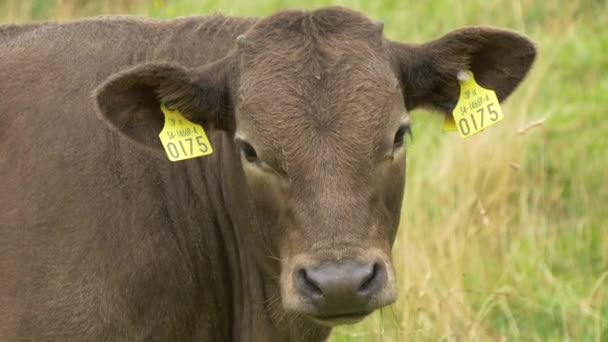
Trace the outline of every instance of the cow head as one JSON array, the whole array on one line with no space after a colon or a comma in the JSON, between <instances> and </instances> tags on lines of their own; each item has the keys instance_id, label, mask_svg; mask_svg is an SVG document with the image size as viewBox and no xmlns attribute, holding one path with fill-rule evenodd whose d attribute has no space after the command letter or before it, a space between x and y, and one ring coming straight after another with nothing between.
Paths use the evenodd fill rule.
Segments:
<instances>
[{"instance_id":1,"label":"cow head","mask_svg":"<svg viewBox=\"0 0 608 342\"><path fill-rule=\"evenodd\" d=\"M225 130L233 138L247 184L253 212L269 241L262 252L279 260L281 298L284 309L306 315L323 324L330 325L353 322L396 299L395 277L390 255L399 220L405 180L406 159L405 142L411 123L409 111L417 107L426 107L445 114L453 110L459 95L457 72L471 69L481 85L496 91L500 100L505 99L525 76L535 57L535 49L529 40L514 33L496 29L475 27L458 30L428 44L408 45L383 39L382 26L355 12L340 8L327 8L312 12L281 12L260 21L235 41L234 49L223 59L196 69L164 64L143 65L113 76L98 89L97 98L100 113L114 128L149 149L160 150L158 136L163 119L159 108L161 101L209 129Z\"/></svg>"}]
</instances>

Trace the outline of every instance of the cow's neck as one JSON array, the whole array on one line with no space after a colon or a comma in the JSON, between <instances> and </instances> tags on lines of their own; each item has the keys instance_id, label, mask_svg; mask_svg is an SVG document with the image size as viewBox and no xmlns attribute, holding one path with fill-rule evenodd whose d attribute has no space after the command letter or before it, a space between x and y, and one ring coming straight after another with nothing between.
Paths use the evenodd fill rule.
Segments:
<instances>
[{"instance_id":1,"label":"cow's neck","mask_svg":"<svg viewBox=\"0 0 608 342\"><path fill-rule=\"evenodd\" d=\"M253 247L261 242L261 230L257 219L249 215L250 211L245 209L251 205L244 190L246 186L239 157L235 152L232 140L226 134L217 134L213 137L214 149L219 154L213 162L208 161L193 165L188 171L191 184L196 184L191 179L198 179L205 183L200 198L210 199L203 210L211 210L212 218L217 234L213 237L218 246L208 253L215 253L211 259L219 261L214 270L224 272L222 278L230 281L201 285L215 287L214 291L224 297L220 301L231 307L220 310L225 317L218 317L232 322L231 332L233 340L246 341L265 341L269 340L292 341L321 341L326 339L330 330L315 324L305 318L286 315L282 309L279 287L277 266L269 267L264 260L269 258L257 256ZM197 66L220 58L230 50L233 44L227 44L255 23L256 19L213 17L187 18L179 23L184 29L171 31L174 36L163 35L163 41L186 42L184 46L176 46L172 44L158 44L149 58L155 61L168 59L186 66ZM193 45L191 40L183 40L188 35L193 35L204 47ZM200 272L210 272L206 268Z\"/></svg>"},{"instance_id":2,"label":"cow's neck","mask_svg":"<svg viewBox=\"0 0 608 342\"><path fill-rule=\"evenodd\" d=\"M230 138L224 134L214 137L214 148L220 155L215 166L218 171L210 180L215 184L210 186L218 192L214 210L217 216L216 221L221 224L217 231L221 235L222 255L218 256L222 258L225 269L229 273L230 283L232 287L229 291L232 297L227 299L232 305L233 339L244 341L265 341L269 340L292 341L324 341L331 330L315 324L306 318L285 314L282 308L279 286L279 270L274 266L270 265L272 257L260 256L259 246L264 243L259 220L251 215L252 211L244 209L252 205L245 190L246 184L240 163L240 158ZM225 288L227 284L214 284Z\"/></svg>"}]
</instances>

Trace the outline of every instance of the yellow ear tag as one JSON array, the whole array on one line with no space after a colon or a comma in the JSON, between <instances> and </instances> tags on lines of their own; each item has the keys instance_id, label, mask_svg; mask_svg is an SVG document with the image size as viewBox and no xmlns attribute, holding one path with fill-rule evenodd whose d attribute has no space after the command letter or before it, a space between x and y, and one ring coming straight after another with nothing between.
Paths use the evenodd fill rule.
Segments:
<instances>
[{"instance_id":1,"label":"yellow ear tag","mask_svg":"<svg viewBox=\"0 0 608 342\"><path fill-rule=\"evenodd\" d=\"M211 145L202 126L194 123L187 119L177 111L172 111L166 108L164 104L161 104L161 109L165 117L165 123L163 128L159 135L160 140L163 146L169 160L173 162L212 154L213 150Z\"/></svg>"},{"instance_id":2,"label":"yellow ear tag","mask_svg":"<svg viewBox=\"0 0 608 342\"><path fill-rule=\"evenodd\" d=\"M460 97L456 106L452 113L453 120L462 138L466 138L481 131L490 126L502 120L504 117L500 104L494 91L484 88L477 84L471 71L460 71L457 76L460 84Z\"/></svg>"}]
</instances>

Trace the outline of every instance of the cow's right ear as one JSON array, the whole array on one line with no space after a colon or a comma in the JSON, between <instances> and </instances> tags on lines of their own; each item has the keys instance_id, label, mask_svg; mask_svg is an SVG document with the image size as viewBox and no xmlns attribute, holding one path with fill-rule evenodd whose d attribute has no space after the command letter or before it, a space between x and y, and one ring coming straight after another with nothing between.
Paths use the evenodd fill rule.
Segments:
<instances>
[{"instance_id":1,"label":"cow's right ear","mask_svg":"<svg viewBox=\"0 0 608 342\"><path fill-rule=\"evenodd\" d=\"M233 126L228 91L226 66L221 61L198 69L189 69L173 64L144 64L118 73L110 77L95 90L95 98L99 117L117 131L132 140L150 149L158 150L162 149L158 136L164 124L164 117L160 107L163 102L167 108L178 111L191 121L202 125L206 129L216 129L231 130Z\"/></svg>"}]
</instances>

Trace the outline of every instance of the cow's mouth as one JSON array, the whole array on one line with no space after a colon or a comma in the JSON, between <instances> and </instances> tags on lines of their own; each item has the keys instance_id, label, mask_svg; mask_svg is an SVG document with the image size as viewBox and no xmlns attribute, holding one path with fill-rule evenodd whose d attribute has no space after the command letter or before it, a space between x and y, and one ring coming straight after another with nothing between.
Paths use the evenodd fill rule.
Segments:
<instances>
[{"instance_id":1,"label":"cow's mouth","mask_svg":"<svg viewBox=\"0 0 608 342\"><path fill-rule=\"evenodd\" d=\"M323 325L330 326L334 326L348 324L354 324L359 322L369 315L373 311L366 311L364 312L360 312L344 314L326 315L311 315L311 318L315 321Z\"/></svg>"}]
</instances>

